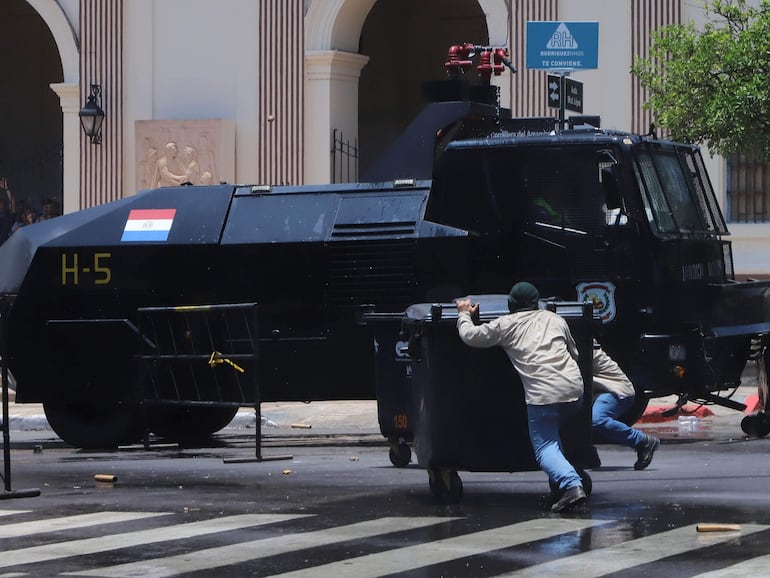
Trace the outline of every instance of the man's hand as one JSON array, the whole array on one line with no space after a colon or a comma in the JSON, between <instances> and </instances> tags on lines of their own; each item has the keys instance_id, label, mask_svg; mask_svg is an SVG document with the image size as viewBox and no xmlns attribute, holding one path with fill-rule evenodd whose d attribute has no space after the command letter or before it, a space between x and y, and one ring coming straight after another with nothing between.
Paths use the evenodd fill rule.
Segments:
<instances>
[{"instance_id":1,"label":"man's hand","mask_svg":"<svg viewBox=\"0 0 770 578\"><path fill-rule=\"evenodd\" d=\"M470 299L459 299L455 301L458 313L465 312L469 313L472 316L477 315L479 310L479 304L472 304Z\"/></svg>"}]
</instances>

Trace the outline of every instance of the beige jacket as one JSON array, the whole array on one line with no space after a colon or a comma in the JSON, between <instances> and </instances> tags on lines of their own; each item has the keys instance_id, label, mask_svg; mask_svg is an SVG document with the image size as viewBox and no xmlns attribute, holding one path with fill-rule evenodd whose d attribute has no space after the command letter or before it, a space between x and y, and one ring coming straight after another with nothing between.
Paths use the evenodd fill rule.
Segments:
<instances>
[{"instance_id":1,"label":"beige jacket","mask_svg":"<svg viewBox=\"0 0 770 578\"><path fill-rule=\"evenodd\" d=\"M595 393L611 393L620 398L625 398L635 395L635 389L632 383L614 360L607 355L602 349L596 348L593 352L593 364L592 368L593 376L593 388Z\"/></svg>"},{"instance_id":2,"label":"beige jacket","mask_svg":"<svg viewBox=\"0 0 770 578\"><path fill-rule=\"evenodd\" d=\"M461 340L469 346L483 348L498 346L503 348L520 377L524 387L526 404L531 405L544 405L578 400L583 391L583 382L577 361L578 351L565 320L561 316L546 310L532 310L505 315L486 323L475 326L468 311L459 313L457 327Z\"/></svg>"}]
</instances>

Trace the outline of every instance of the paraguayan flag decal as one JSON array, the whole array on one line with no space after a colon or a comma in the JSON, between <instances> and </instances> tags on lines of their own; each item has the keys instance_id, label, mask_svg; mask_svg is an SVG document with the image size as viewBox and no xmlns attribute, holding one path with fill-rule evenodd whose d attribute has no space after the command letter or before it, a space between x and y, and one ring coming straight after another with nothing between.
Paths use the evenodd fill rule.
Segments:
<instances>
[{"instance_id":1,"label":"paraguayan flag decal","mask_svg":"<svg viewBox=\"0 0 770 578\"><path fill-rule=\"evenodd\" d=\"M132 209L127 219L121 239L122 242L139 242L166 241L170 232L175 217L176 209Z\"/></svg>"}]
</instances>

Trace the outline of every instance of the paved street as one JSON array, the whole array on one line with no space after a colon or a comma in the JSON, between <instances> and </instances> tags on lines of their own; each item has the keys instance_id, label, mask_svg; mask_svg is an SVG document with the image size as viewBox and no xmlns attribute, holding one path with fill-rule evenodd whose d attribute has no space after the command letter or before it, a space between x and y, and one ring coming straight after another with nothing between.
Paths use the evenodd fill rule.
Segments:
<instances>
[{"instance_id":1,"label":"paved street","mask_svg":"<svg viewBox=\"0 0 770 578\"><path fill-rule=\"evenodd\" d=\"M588 507L561 517L547 512L547 486L541 472L493 473L461 473L466 490L462 503L452 506L437 504L428 489L426 472L416 466L392 468L384 447L361 445L268 445L265 455L292 454L289 460L238 463L227 460L251 456L248 441L231 438L225 445L195 450L129 449L107 454L60 449L14 452L17 488L40 485L41 496L0 502L0 569L14 575L164 576L181 575L326 576L455 576L550 575L595 576L608 574L696 576L740 563L741 577L764 568L770 525L768 440L689 440L681 437L679 442L666 439L649 470L634 472L632 452L600 445L603 466L592 471L594 490ZM739 525L720 532L697 532L700 523ZM115 482L95 482L96 474L115 476Z\"/></svg>"},{"instance_id":2,"label":"paved street","mask_svg":"<svg viewBox=\"0 0 770 578\"><path fill-rule=\"evenodd\" d=\"M459 472L464 486L464 499L457 505L439 504L430 492L426 470L413 463L404 468L393 467L376 424L375 406L370 402L265 405L263 462L254 462L254 430L243 415L241 427L229 426L207 447L186 449L160 443L147 449L133 446L113 452L76 451L57 442L50 431L11 431L17 447L12 452L14 490L40 489L40 496L0 501L0 576L158 576L336 576L454 576L468 578L514 575L626 576L741 576L765 573L770 532L770 501L766 489L770 478L769 439L746 439L740 431L741 413L721 409L697 423L655 422L641 425L664 440L649 469L633 471L634 453L626 448L598 445L602 466L590 471L594 488L587 507L562 516L548 512L548 485L541 472L488 473ZM719 532L698 532L698 524L715 524ZM484 427L470 419L460 427ZM114 476L114 481L97 481L96 475Z\"/></svg>"}]
</instances>

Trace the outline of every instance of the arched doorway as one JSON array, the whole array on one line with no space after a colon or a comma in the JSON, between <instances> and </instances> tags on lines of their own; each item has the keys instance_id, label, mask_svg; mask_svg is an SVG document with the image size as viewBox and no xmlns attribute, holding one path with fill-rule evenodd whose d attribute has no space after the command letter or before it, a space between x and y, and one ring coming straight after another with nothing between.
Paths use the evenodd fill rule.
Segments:
<instances>
[{"instance_id":1,"label":"arched doorway","mask_svg":"<svg viewBox=\"0 0 770 578\"><path fill-rule=\"evenodd\" d=\"M359 53L368 57L369 61L362 71L359 82L359 174L364 174L426 104L421 92L421 82L446 78L444 64L449 46L466 42L484 45L489 44L487 17L476 0L425 0L417 3L412 0L380 0L373 6L366 19L361 33Z\"/></svg>"},{"instance_id":2,"label":"arched doorway","mask_svg":"<svg viewBox=\"0 0 770 578\"><path fill-rule=\"evenodd\" d=\"M370 77L367 81L371 85L361 94L360 86L361 72L370 64L370 57L360 53L362 42L370 47L365 50L375 51L379 38L361 38L364 26L388 25L386 41L390 43L391 56L385 55L388 63L398 67L388 78L396 78L401 71L431 61L416 46L424 47L429 41L441 55L437 66L442 66L448 45L466 41L474 41L477 33L481 39L489 37L491 46L507 46L509 41L509 0L426 0L420 3L403 0L310 0L305 17L305 84L306 118L313 121L305 123L305 174L307 183L329 183L332 176L329 147L333 131L339 129L347 140L358 139L362 132L358 121L364 123L362 146L378 146L377 151L383 150L389 142L376 128L368 128L367 123L379 122L375 105L369 103L370 95L379 91L377 79ZM412 92L419 99L419 83L408 86L403 82L398 82L403 90ZM375 6L386 12L385 17L369 17ZM500 104L506 106L510 96L503 91ZM367 162L375 161L379 153L372 150ZM435 79L435 71L424 71L428 78ZM368 110L359 116L359 106ZM483 22L479 21L479 11L483 13ZM388 52L384 47L377 50ZM380 142L372 144L373 138ZM402 23L412 21L408 26Z\"/></svg>"},{"instance_id":3,"label":"arched doorway","mask_svg":"<svg viewBox=\"0 0 770 578\"><path fill-rule=\"evenodd\" d=\"M0 76L4 81L5 88L0 94L0 178L5 177L16 199L18 213L28 206L40 212L45 199L54 198L61 209L63 202L63 129L62 110L59 98L50 85L64 82L62 62L56 42L49 27L27 0L6 0L0 3L0 67Z\"/></svg>"}]
</instances>

